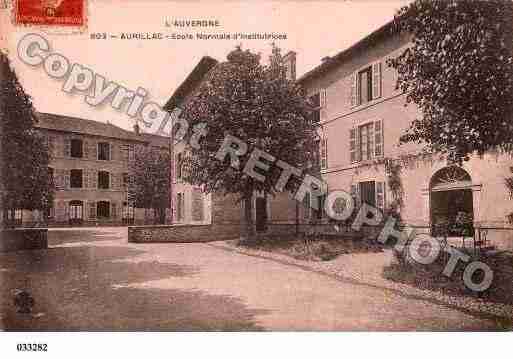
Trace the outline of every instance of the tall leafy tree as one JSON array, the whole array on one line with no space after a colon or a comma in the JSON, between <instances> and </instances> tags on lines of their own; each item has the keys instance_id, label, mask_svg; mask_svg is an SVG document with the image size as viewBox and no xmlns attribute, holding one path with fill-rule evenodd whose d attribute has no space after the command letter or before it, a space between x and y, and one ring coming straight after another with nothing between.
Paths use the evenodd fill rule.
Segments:
<instances>
[{"instance_id":1,"label":"tall leafy tree","mask_svg":"<svg viewBox=\"0 0 513 359\"><path fill-rule=\"evenodd\" d=\"M1 148L1 185L2 209L5 217L8 211L13 209L44 210L50 206L53 200L53 184L48 168L50 159L45 139L33 128L37 121L30 97L24 91L9 63L7 56L0 53L1 80L0 92Z\"/></svg>"},{"instance_id":2,"label":"tall leafy tree","mask_svg":"<svg viewBox=\"0 0 513 359\"><path fill-rule=\"evenodd\" d=\"M412 44L399 56L388 63L398 71L398 85L407 95L407 103L415 103L422 111L422 117L415 120L407 133L402 136L401 141L424 143L429 150L447 154L450 159L459 162L466 160L474 153L482 154L490 150L502 150L511 151L513 143L513 85L512 32L512 2L508 0L417 0L399 10L395 19L396 30L412 35Z\"/></svg>"},{"instance_id":3,"label":"tall leafy tree","mask_svg":"<svg viewBox=\"0 0 513 359\"><path fill-rule=\"evenodd\" d=\"M134 160L130 162L129 169L129 174L131 178L128 189L136 208L148 208L153 209L155 215L154 218L158 223L165 223L166 208L169 206L170 186L169 180L170 176L170 154L166 151L160 151L154 150L149 146L137 146L134 155Z\"/></svg>"},{"instance_id":4,"label":"tall leafy tree","mask_svg":"<svg viewBox=\"0 0 513 359\"><path fill-rule=\"evenodd\" d=\"M261 159L271 167L267 172L261 172L265 180L260 181L246 174L242 171L250 155L254 149L262 150L283 161L302 170L306 170L312 163L316 155L315 132L310 116L311 109L300 87L285 77L285 72L279 49L274 46L269 65L263 65L259 55L238 47L229 53L226 60L212 69L186 106L181 115L191 126L206 122L207 135L201 140L199 148L190 147L187 164L186 179L190 183L203 186L207 192L217 192L236 195L239 200L245 202L245 220L247 224L247 237L254 236L254 227L251 213L253 204L252 198L255 191L260 191L267 195L275 195L276 191L274 186L282 170L274 162ZM227 134L232 135L244 142L248 147L246 154L240 157L239 169L232 168L228 158L223 162L216 160L215 156ZM299 183L295 177L286 184L285 190L294 191Z\"/></svg>"}]
</instances>

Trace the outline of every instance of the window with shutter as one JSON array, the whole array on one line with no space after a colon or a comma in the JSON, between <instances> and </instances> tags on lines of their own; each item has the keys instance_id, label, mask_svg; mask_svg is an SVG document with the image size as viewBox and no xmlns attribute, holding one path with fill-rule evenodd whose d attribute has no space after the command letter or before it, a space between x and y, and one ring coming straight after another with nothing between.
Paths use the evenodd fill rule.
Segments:
<instances>
[{"instance_id":1,"label":"window with shutter","mask_svg":"<svg viewBox=\"0 0 513 359\"><path fill-rule=\"evenodd\" d=\"M382 67L381 62L378 62L372 65L372 98L375 99L381 97L382 93Z\"/></svg>"},{"instance_id":2,"label":"window with shutter","mask_svg":"<svg viewBox=\"0 0 513 359\"><path fill-rule=\"evenodd\" d=\"M374 145L374 151L375 157L382 157L384 154L383 142L384 138L383 131L383 125L382 120L379 120L374 122L374 138L375 136Z\"/></svg>"},{"instance_id":3,"label":"window with shutter","mask_svg":"<svg viewBox=\"0 0 513 359\"><path fill-rule=\"evenodd\" d=\"M357 127L350 129L350 146L349 144L350 150L350 163L354 163L358 161L357 148Z\"/></svg>"}]
</instances>

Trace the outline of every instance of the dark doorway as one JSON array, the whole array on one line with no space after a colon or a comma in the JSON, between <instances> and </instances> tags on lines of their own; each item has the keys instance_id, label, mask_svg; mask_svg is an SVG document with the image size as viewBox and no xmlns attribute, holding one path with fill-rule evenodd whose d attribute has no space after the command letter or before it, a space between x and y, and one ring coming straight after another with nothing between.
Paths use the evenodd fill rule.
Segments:
<instances>
[{"instance_id":1,"label":"dark doorway","mask_svg":"<svg viewBox=\"0 0 513 359\"><path fill-rule=\"evenodd\" d=\"M260 198L256 198L256 202L255 206L256 212L256 231L258 232L262 232L266 230L267 228L267 202L265 198L258 197Z\"/></svg>"},{"instance_id":2,"label":"dark doorway","mask_svg":"<svg viewBox=\"0 0 513 359\"><path fill-rule=\"evenodd\" d=\"M431 193L431 215L433 227L433 235L438 236L443 235L446 230L448 236L473 236L473 198L471 189L458 189L460 190L439 191Z\"/></svg>"},{"instance_id":3,"label":"dark doorway","mask_svg":"<svg viewBox=\"0 0 513 359\"><path fill-rule=\"evenodd\" d=\"M365 203L371 206L375 207L376 205L375 186L375 182L373 181L368 181L366 182L360 182L360 190L362 203Z\"/></svg>"}]
</instances>

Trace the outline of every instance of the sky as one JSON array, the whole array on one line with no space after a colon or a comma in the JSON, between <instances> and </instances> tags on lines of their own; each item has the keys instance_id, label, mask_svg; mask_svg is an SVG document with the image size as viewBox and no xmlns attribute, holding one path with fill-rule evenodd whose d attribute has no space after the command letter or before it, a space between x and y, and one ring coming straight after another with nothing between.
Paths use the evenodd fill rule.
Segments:
<instances>
[{"instance_id":1,"label":"sky","mask_svg":"<svg viewBox=\"0 0 513 359\"><path fill-rule=\"evenodd\" d=\"M31 67L21 62L16 56L17 44L24 35L31 32L43 35L49 42L53 51L66 56L71 62L86 66L95 72L130 89L144 88L149 92L145 99L163 105L202 57L207 55L221 61L225 60L227 54L239 43L245 49L261 53L264 60L268 58L273 40L152 40L90 39L90 34L107 32L113 34L141 32L147 33L160 32L165 34L178 33L231 33L235 32L254 33L286 33L287 39L274 41L283 54L291 50L297 52L297 73L298 77L320 64L322 57L334 55L350 46L371 32L392 19L397 9L406 4L410 0L306 1L276 1L272 2L250 1L243 2L223 1L110 0L88 0L88 28L81 33L72 33L68 30L14 25L8 10L0 10L0 48L6 49L20 81L26 92L32 96L36 110L112 123L126 129L131 129L135 121L125 113L105 106L99 108L88 105L84 100L84 93L67 94L61 90L64 81L50 78L41 67ZM165 27L165 21L184 20L219 20L220 26L216 28L187 28Z\"/></svg>"}]
</instances>

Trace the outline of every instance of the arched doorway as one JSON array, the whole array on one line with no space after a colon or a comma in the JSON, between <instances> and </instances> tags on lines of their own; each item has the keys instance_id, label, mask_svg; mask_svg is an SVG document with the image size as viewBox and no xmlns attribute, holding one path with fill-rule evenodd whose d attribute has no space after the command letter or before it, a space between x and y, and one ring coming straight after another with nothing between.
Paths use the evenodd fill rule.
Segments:
<instances>
[{"instance_id":1,"label":"arched doorway","mask_svg":"<svg viewBox=\"0 0 513 359\"><path fill-rule=\"evenodd\" d=\"M471 177L465 170L457 166L450 166L440 170L434 174L430 182L430 194L431 222L433 230L433 235L443 235L441 232L447 230L447 235L452 236L472 236L474 215L472 185Z\"/></svg>"}]
</instances>

